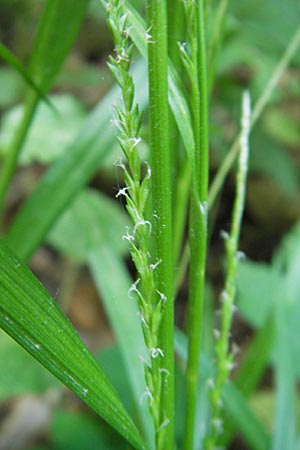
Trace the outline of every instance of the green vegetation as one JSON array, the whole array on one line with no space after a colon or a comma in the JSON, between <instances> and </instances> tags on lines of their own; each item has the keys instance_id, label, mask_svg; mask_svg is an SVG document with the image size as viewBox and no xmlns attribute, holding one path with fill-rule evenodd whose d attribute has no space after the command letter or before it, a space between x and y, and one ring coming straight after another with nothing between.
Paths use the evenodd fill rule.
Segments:
<instances>
[{"instance_id":1,"label":"green vegetation","mask_svg":"<svg viewBox=\"0 0 300 450\"><path fill-rule=\"evenodd\" d=\"M28 1L26 6L19 0L0 5L9 26L0 35L0 114L0 210L1 214L0 267L0 402L38 399L47 411L46 428L21 439L24 448L47 450L86 449L203 450L248 448L252 450L298 450L300 443L298 416L300 293L299 169L300 127L299 105L300 41L299 11L293 0L240 1L168 0L102 0ZM0 447L15 439L0 431ZM91 303L91 291L101 299L102 311L98 303ZM78 397L67 397L64 385ZM75 289L83 289L79 304ZM26 33L34 36L32 41L25 39Z\"/></svg>"}]
</instances>

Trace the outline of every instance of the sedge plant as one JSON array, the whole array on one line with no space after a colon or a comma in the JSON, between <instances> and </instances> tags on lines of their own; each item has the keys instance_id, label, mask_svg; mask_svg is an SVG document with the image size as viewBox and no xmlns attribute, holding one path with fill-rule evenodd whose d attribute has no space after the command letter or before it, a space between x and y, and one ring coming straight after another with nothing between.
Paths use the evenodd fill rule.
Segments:
<instances>
[{"instance_id":1,"label":"sedge plant","mask_svg":"<svg viewBox=\"0 0 300 450\"><path fill-rule=\"evenodd\" d=\"M143 450L213 450L228 438L232 430L223 417L228 411L253 450L267 450L269 435L246 401L241 381L234 385L229 378L235 359L230 337L236 290L239 238L245 198L250 132L300 42L299 29L251 114L249 93L243 96L241 132L209 188L209 104L223 42L229 1L222 0L217 7L210 40L207 28L213 2L201 0L146 0L146 21L127 0L103 0L108 26L112 35L114 52L108 63L117 86L91 115L69 152L53 165L17 215L0 246L0 326L118 432L132 448ZM99 216L89 216L92 227L76 225L78 234L85 233L87 244L85 257L107 308L130 380L135 404L135 414L129 414L112 384L57 305L26 266L26 262L41 243L45 241L51 230L79 193L92 211L99 199L83 190L111 148L116 132L121 155L116 164L124 182L115 196L124 203L129 218L122 239L128 245L136 275L132 281L121 256L107 246L95 231ZM48 0L28 70L10 53L0 47L3 55L22 75L29 85L24 115L0 173L0 210L5 204L5 198L39 101L51 104L46 96L54 77L66 57L83 17L87 2L65 2L62 10L58 1ZM231 230L225 237L227 268L221 302L220 327L216 330L214 356L209 360L203 352L203 337L206 319L204 315L208 240L208 214L217 197L237 154L238 156L235 199L233 205ZM175 409L174 300L189 263L189 292L187 305L186 336L175 333L176 348L184 363L185 395L179 409ZM184 429L179 438L175 425L175 414L180 415L180 409L184 409ZM123 292L119 291L110 279L108 267L116 270ZM64 47L55 46L66 32L64 25L74 8ZM128 302L135 302L137 315L128 314ZM146 403L153 423L148 426L143 407ZM200 396L208 385L209 408ZM199 438L199 417L204 417L204 434ZM130 352L145 350L142 357L134 359ZM180 27L171 23L173 8ZM144 378L136 384L135 370ZM254 388L259 376L249 382ZM106 270L98 269L102 261ZM117 320L123 313L124 323ZM147 62L137 61L139 55ZM52 70L46 71L50 61ZM113 112L107 112L113 104Z\"/></svg>"}]
</instances>

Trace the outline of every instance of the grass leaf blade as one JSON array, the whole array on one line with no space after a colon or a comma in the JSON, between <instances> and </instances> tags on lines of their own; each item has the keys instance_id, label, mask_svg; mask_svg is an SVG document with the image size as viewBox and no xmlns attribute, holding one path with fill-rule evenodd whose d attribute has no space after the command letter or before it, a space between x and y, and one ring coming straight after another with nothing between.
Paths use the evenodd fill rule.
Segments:
<instances>
[{"instance_id":1,"label":"grass leaf blade","mask_svg":"<svg viewBox=\"0 0 300 450\"><path fill-rule=\"evenodd\" d=\"M113 388L91 354L82 342L79 336L57 306L55 302L26 266L18 259L4 243L0 240L0 268L1 272L0 289L0 326L12 337L41 363L112 426L137 449L145 448L133 423L124 409Z\"/></svg>"}]
</instances>

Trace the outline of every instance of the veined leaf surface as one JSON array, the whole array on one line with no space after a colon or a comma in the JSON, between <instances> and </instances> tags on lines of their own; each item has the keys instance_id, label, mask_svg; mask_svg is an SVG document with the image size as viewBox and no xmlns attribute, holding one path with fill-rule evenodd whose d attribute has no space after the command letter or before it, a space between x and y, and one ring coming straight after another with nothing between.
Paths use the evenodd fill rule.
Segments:
<instances>
[{"instance_id":1,"label":"veined leaf surface","mask_svg":"<svg viewBox=\"0 0 300 450\"><path fill-rule=\"evenodd\" d=\"M0 326L14 339L69 388L114 428L136 449L145 449L144 445L135 426L128 415L112 386L92 355L83 343L75 330L60 310L56 303L30 271L11 251L4 243L0 240L0 269L1 273L0 286Z\"/></svg>"}]
</instances>

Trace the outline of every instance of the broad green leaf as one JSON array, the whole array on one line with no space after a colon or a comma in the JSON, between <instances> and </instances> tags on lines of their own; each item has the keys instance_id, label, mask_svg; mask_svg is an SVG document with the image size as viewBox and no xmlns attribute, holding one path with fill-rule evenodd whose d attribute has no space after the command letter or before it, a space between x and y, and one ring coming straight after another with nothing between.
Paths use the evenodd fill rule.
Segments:
<instances>
[{"instance_id":1,"label":"broad green leaf","mask_svg":"<svg viewBox=\"0 0 300 450\"><path fill-rule=\"evenodd\" d=\"M113 201L109 198L98 192L90 189L84 189L77 197L70 207L62 216L55 225L48 236L47 241L60 251L75 259L79 262L86 263L91 250L102 245L109 246L113 254L125 254L128 250L128 246L122 238L126 225L128 225L128 218L124 211L119 205L117 200Z\"/></svg>"},{"instance_id":2,"label":"broad green leaf","mask_svg":"<svg viewBox=\"0 0 300 450\"><path fill-rule=\"evenodd\" d=\"M22 64L18 59L4 44L0 42L0 57L6 61L10 66L14 67L17 71L32 89L35 91L37 95L45 100L45 102L49 104L49 102L45 96L43 91L42 90L35 82L28 71Z\"/></svg>"},{"instance_id":3,"label":"broad green leaf","mask_svg":"<svg viewBox=\"0 0 300 450\"><path fill-rule=\"evenodd\" d=\"M42 103L38 106L19 159L20 165L26 165L35 162L39 162L43 164L49 164L63 154L68 145L74 140L78 130L82 124L86 115L85 111L80 102L70 95L53 95L48 98L54 107L51 109ZM24 110L24 105L19 105L14 107L3 116L0 135L0 153L6 155L9 150L9 146L17 129L17 125L22 117Z\"/></svg>"},{"instance_id":4,"label":"broad green leaf","mask_svg":"<svg viewBox=\"0 0 300 450\"><path fill-rule=\"evenodd\" d=\"M53 224L61 214L103 163L109 152L116 135L115 127L111 124L113 104L119 96L119 89L115 87L105 97L88 117L75 139L70 145L63 156L57 160L49 170L36 189L17 215L8 234L8 243L22 259L28 259L43 240ZM134 70L136 90L139 95L140 108L144 108L147 102L147 91L145 87L146 68L145 64L137 63Z\"/></svg>"},{"instance_id":5,"label":"broad green leaf","mask_svg":"<svg viewBox=\"0 0 300 450\"><path fill-rule=\"evenodd\" d=\"M251 148L253 148L253 152L251 152L250 161L250 170L254 172L263 173L271 177L281 188L283 192L293 197L298 191L298 174L291 158L286 151L273 141L261 130L258 129L253 132L251 139Z\"/></svg>"},{"instance_id":6,"label":"broad green leaf","mask_svg":"<svg viewBox=\"0 0 300 450\"><path fill-rule=\"evenodd\" d=\"M113 427L120 434L137 449L145 448L136 428L126 412L115 391L92 355L85 346L72 326L59 309L56 303L25 265L18 259L4 243L0 240L0 269L1 273L0 286L0 326L25 349Z\"/></svg>"},{"instance_id":7,"label":"broad green leaf","mask_svg":"<svg viewBox=\"0 0 300 450\"><path fill-rule=\"evenodd\" d=\"M79 412L72 412L60 410L54 413L50 428L50 437L52 445L55 450L114 450L118 447L122 448L122 442L114 436L112 438L108 433L95 418L85 413Z\"/></svg>"},{"instance_id":8,"label":"broad green leaf","mask_svg":"<svg viewBox=\"0 0 300 450\"><path fill-rule=\"evenodd\" d=\"M5 333L1 329L0 334L0 366L6 369L0 371L0 402L9 397L21 395L31 392L36 393L40 393L45 391L51 387L56 387L58 384L57 380L43 367Z\"/></svg>"},{"instance_id":9,"label":"broad green leaf","mask_svg":"<svg viewBox=\"0 0 300 450\"><path fill-rule=\"evenodd\" d=\"M266 367L270 360L270 355L274 342L274 323L273 317L268 319L264 326L259 330L257 332L248 348L245 349L244 356L237 370L237 373L235 379L235 383L243 395L247 397L253 392L259 383L264 373Z\"/></svg>"},{"instance_id":10,"label":"broad green leaf","mask_svg":"<svg viewBox=\"0 0 300 450\"><path fill-rule=\"evenodd\" d=\"M269 134L274 137L274 139L283 145L287 146L300 147L300 129L298 121L289 114L286 111L274 108L266 112L264 116L263 123L264 127Z\"/></svg>"}]
</instances>

